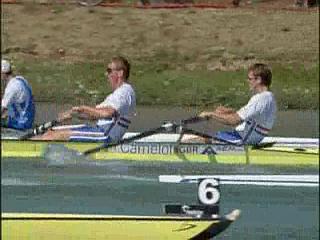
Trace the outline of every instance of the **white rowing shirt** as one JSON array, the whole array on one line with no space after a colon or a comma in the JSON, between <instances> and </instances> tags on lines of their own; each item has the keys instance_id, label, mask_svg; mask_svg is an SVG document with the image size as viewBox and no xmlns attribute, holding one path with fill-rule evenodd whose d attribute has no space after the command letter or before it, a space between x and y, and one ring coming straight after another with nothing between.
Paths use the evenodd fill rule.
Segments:
<instances>
[{"instance_id":1,"label":"white rowing shirt","mask_svg":"<svg viewBox=\"0 0 320 240\"><path fill-rule=\"evenodd\" d=\"M1 109L8 109L8 127L18 129L28 129L32 127L35 115L35 108L32 93L31 87L25 79L21 76L17 76L10 79L5 89L4 95L2 99L1 105Z\"/></svg>"},{"instance_id":2,"label":"white rowing shirt","mask_svg":"<svg viewBox=\"0 0 320 240\"><path fill-rule=\"evenodd\" d=\"M29 96L27 95L29 94L26 90L24 86L17 78L22 79L20 80L27 81L21 77L17 76L10 79L5 89L5 90L1 105L2 108L8 108L8 106L14 102L18 102L20 103L26 101L26 100Z\"/></svg>"},{"instance_id":3,"label":"white rowing shirt","mask_svg":"<svg viewBox=\"0 0 320 240\"><path fill-rule=\"evenodd\" d=\"M118 114L118 118L108 119L101 119L97 121L97 126L104 128L113 141L117 141L121 139L127 130L131 121L131 119L135 114L136 101L135 92L131 85L127 83L124 83L112 93L106 97L106 98L103 102L96 106L98 108L107 107L111 107L115 109Z\"/></svg>"},{"instance_id":4,"label":"white rowing shirt","mask_svg":"<svg viewBox=\"0 0 320 240\"><path fill-rule=\"evenodd\" d=\"M243 121L240 125L237 126L235 130L240 134L242 138L244 143L249 144L255 144L260 142L268 133L272 129L276 116L276 110L277 112L276 102L273 94L269 91L264 91L264 92L256 94L252 96L247 105L241 108L237 113Z\"/></svg>"}]
</instances>

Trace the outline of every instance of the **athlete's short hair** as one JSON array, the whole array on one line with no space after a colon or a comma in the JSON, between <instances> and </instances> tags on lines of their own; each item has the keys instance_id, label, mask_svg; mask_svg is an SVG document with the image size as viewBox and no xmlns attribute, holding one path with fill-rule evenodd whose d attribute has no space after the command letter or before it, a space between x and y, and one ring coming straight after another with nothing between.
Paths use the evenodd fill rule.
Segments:
<instances>
[{"instance_id":1,"label":"athlete's short hair","mask_svg":"<svg viewBox=\"0 0 320 240\"><path fill-rule=\"evenodd\" d=\"M111 60L116 66L117 70L123 70L124 74L125 81L126 79L127 81L130 75L130 64L127 59L121 56L115 56L117 57L113 57Z\"/></svg>"},{"instance_id":2,"label":"athlete's short hair","mask_svg":"<svg viewBox=\"0 0 320 240\"><path fill-rule=\"evenodd\" d=\"M265 64L260 63L256 63L256 64L251 65L248 70L250 72L252 72L255 77L261 77L262 83L263 84L268 87L271 85L272 81L272 73L270 68Z\"/></svg>"}]
</instances>

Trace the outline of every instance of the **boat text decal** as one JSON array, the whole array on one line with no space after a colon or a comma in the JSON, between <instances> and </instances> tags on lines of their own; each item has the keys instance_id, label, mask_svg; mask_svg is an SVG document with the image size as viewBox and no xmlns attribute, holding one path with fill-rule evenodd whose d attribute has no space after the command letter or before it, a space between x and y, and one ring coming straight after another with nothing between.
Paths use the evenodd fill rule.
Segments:
<instances>
[{"instance_id":1,"label":"boat text decal","mask_svg":"<svg viewBox=\"0 0 320 240\"><path fill-rule=\"evenodd\" d=\"M190 145L185 144L176 146L176 150L174 144L170 143L133 143L129 144L120 145L110 150L113 152L127 153L136 154L160 154L164 155L175 154L175 153L180 154L201 154L206 155L227 154L234 153L243 151L243 147L236 146L232 145L217 145L195 144L188 144Z\"/></svg>"}]
</instances>

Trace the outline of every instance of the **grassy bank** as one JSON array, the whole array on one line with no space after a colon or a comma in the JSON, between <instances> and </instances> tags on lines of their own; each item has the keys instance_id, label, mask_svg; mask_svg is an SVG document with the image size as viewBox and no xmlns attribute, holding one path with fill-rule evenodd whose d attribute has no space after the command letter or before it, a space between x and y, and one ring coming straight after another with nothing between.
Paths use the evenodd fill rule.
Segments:
<instances>
[{"instance_id":1,"label":"grassy bank","mask_svg":"<svg viewBox=\"0 0 320 240\"><path fill-rule=\"evenodd\" d=\"M119 54L128 57L133 66L131 80L135 85L138 96L138 104L205 106L224 104L238 108L250 98L246 82L246 68L254 62L263 62L272 66L274 77L273 91L276 95L280 109L319 109L319 11L279 11L255 8L251 9L201 9L151 10L120 8L83 8L72 5L41 5L30 3L18 5L2 5L2 39L1 50L3 57L10 59L15 66L16 71L26 76L31 83L37 101L65 102L79 104L100 102L110 90L104 78L104 68L111 57Z\"/></svg>"},{"instance_id":2,"label":"grassy bank","mask_svg":"<svg viewBox=\"0 0 320 240\"><path fill-rule=\"evenodd\" d=\"M197 70L191 71L172 69L166 64L153 65L149 63L144 64L132 66L132 74L130 78L136 89L137 93L138 104L145 105L182 105L191 106L195 105L203 107L224 104L234 107L238 107L247 102L250 96L246 82L247 74L246 70L234 71L213 71ZM103 100L107 93L111 91L104 75L105 66L101 63L84 63L70 64L58 62L40 62L18 63L17 67L26 78L30 80L37 101L66 102L76 104L85 103L95 104ZM319 64L306 70L302 65L294 67L290 67L273 66L273 82L272 89L276 96L278 103L280 109L319 109Z\"/></svg>"}]
</instances>

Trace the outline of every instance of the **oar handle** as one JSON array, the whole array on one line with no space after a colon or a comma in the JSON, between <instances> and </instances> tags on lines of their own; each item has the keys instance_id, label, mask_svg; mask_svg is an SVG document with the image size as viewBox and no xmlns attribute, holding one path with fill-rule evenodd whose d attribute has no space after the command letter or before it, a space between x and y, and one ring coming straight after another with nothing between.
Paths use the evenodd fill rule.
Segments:
<instances>
[{"instance_id":1,"label":"oar handle","mask_svg":"<svg viewBox=\"0 0 320 240\"><path fill-rule=\"evenodd\" d=\"M46 131L59 124L59 121L57 120L52 120L54 121L47 122L36 127L29 132L24 135L20 137L20 140L25 140L37 135L45 133Z\"/></svg>"}]
</instances>

